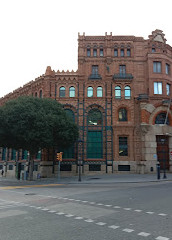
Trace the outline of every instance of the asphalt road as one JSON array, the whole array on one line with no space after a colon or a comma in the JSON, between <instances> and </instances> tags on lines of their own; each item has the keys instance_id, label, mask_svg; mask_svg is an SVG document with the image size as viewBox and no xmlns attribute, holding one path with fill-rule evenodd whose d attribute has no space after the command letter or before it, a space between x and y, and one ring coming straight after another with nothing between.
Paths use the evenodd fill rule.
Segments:
<instances>
[{"instance_id":1,"label":"asphalt road","mask_svg":"<svg viewBox=\"0 0 172 240\"><path fill-rule=\"evenodd\" d=\"M15 186L0 186L0 240L80 240L139 240L144 239L148 240L152 239L161 240L165 240L172 239L172 182L154 182L150 183L126 183L104 184L71 184L53 185L46 184L39 186L38 185L22 186L19 188Z\"/></svg>"}]
</instances>

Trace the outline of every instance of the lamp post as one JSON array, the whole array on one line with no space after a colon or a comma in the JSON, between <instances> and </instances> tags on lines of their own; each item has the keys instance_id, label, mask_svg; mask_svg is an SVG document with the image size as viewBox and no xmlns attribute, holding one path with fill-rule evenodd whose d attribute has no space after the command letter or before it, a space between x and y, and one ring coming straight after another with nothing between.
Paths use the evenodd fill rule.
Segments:
<instances>
[{"instance_id":1,"label":"lamp post","mask_svg":"<svg viewBox=\"0 0 172 240\"><path fill-rule=\"evenodd\" d=\"M78 177L78 181L81 182L81 166L83 165L82 154L82 145L83 141L84 140L80 139L78 141L78 160L77 164L79 168L78 174L79 172Z\"/></svg>"},{"instance_id":2,"label":"lamp post","mask_svg":"<svg viewBox=\"0 0 172 240\"><path fill-rule=\"evenodd\" d=\"M165 139L163 138L161 138L161 142L163 147L162 151L163 157L163 179L166 179L167 178L166 173L166 166L165 153L164 147Z\"/></svg>"}]
</instances>

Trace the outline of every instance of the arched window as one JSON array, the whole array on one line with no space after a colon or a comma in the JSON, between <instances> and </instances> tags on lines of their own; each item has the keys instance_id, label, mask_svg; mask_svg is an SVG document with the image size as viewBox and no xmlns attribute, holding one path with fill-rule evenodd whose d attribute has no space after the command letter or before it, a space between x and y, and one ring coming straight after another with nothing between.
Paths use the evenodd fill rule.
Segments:
<instances>
[{"instance_id":1,"label":"arched window","mask_svg":"<svg viewBox=\"0 0 172 240\"><path fill-rule=\"evenodd\" d=\"M118 120L121 121L127 121L128 120L127 117L127 112L126 108L120 108L118 114Z\"/></svg>"},{"instance_id":2,"label":"arched window","mask_svg":"<svg viewBox=\"0 0 172 240\"><path fill-rule=\"evenodd\" d=\"M88 87L87 90L87 97L93 97L93 87Z\"/></svg>"},{"instance_id":3,"label":"arched window","mask_svg":"<svg viewBox=\"0 0 172 240\"><path fill-rule=\"evenodd\" d=\"M130 86L126 86L125 89L125 99L130 99L131 97L131 90Z\"/></svg>"},{"instance_id":4,"label":"arched window","mask_svg":"<svg viewBox=\"0 0 172 240\"><path fill-rule=\"evenodd\" d=\"M60 87L59 92L59 96L61 97L65 97L65 87Z\"/></svg>"},{"instance_id":5,"label":"arched window","mask_svg":"<svg viewBox=\"0 0 172 240\"><path fill-rule=\"evenodd\" d=\"M75 117L74 112L70 109L64 109L66 113L68 116L69 117L75 122Z\"/></svg>"},{"instance_id":6,"label":"arched window","mask_svg":"<svg viewBox=\"0 0 172 240\"><path fill-rule=\"evenodd\" d=\"M90 57L91 55L91 53L90 46L87 46L87 57Z\"/></svg>"},{"instance_id":7,"label":"arched window","mask_svg":"<svg viewBox=\"0 0 172 240\"><path fill-rule=\"evenodd\" d=\"M103 95L103 88L101 87L97 87L97 97L102 97Z\"/></svg>"},{"instance_id":8,"label":"arched window","mask_svg":"<svg viewBox=\"0 0 172 240\"><path fill-rule=\"evenodd\" d=\"M35 97L37 97L37 92L35 92Z\"/></svg>"},{"instance_id":9,"label":"arched window","mask_svg":"<svg viewBox=\"0 0 172 240\"><path fill-rule=\"evenodd\" d=\"M155 124L165 124L165 122L168 126L169 124L169 120L168 116L166 120L166 114L168 113L165 112L163 112L157 115L155 120Z\"/></svg>"},{"instance_id":10,"label":"arched window","mask_svg":"<svg viewBox=\"0 0 172 240\"><path fill-rule=\"evenodd\" d=\"M96 126L98 125L102 125L102 114L100 110L96 109L91 109L88 114L88 125L92 125Z\"/></svg>"},{"instance_id":11,"label":"arched window","mask_svg":"<svg viewBox=\"0 0 172 240\"><path fill-rule=\"evenodd\" d=\"M39 97L42 98L42 90L40 90Z\"/></svg>"},{"instance_id":12,"label":"arched window","mask_svg":"<svg viewBox=\"0 0 172 240\"><path fill-rule=\"evenodd\" d=\"M102 114L100 110L96 109L91 109L88 114L87 122L88 126L87 139L87 158L91 159L96 158L98 159L103 158L103 133L102 128L98 128L97 130L97 126L102 126L103 122L102 118ZM96 128L93 127L96 126Z\"/></svg>"},{"instance_id":13,"label":"arched window","mask_svg":"<svg viewBox=\"0 0 172 240\"><path fill-rule=\"evenodd\" d=\"M75 97L75 87L70 87L69 90L69 97Z\"/></svg>"},{"instance_id":14,"label":"arched window","mask_svg":"<svg viewBox=\"0 0 172 240\"><path fill-rule=\"evenodd\" d=\"M116 99L120 99L121 97L121 87L120 86L116 86L115 89L115 97Z\"/></svg>"},{"instance_id":15,"label":"arched window","mask_svg":"<svg viewBox=\"0 0 172 240\"><path fill-rule=\"evenodd\" d=\"M62 149L63 154L63 158L66 159L73 159L75 156L74 151L75 153L74 148L75 150L74 145L73 143L73 145L66 149ZM74 112L70 109L64 109L66 113L72 120L73 121L75 122L75 116Z\"/></svg>"}]
</instances>

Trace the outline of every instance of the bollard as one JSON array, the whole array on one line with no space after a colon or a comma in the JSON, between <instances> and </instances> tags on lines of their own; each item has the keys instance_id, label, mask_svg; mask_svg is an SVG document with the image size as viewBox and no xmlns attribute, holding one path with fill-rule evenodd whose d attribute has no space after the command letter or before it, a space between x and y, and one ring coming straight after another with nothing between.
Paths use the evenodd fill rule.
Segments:
<instances>
[{"instance_id":1,"label":"bollard","mask_svg":"<svg viewBox=\"0 0 172 240\"><path fill-rule=\"evenodd\" d=\"M157 178L159 181L160 177L160 164L161 163L157 162Z\"/></svg>"}]
</instances>

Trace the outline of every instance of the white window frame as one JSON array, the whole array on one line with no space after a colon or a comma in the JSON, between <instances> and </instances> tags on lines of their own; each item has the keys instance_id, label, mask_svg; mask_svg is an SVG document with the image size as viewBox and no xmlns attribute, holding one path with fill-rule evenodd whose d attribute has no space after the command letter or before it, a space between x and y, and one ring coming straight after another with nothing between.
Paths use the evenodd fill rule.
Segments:
<instances>
[{"instance_id":1,"label":"white window frame","mask_svg":"<svg viewBox=\"0 0 172 240\"><path fill-rule=\"evenodd\" d=\"M162 95L162 82L154 82L154 94L158 95Z\"/></svg>"}]
</instances>

